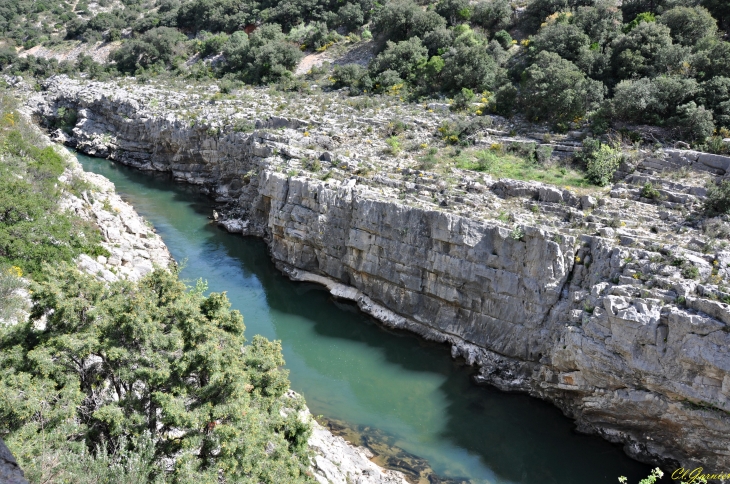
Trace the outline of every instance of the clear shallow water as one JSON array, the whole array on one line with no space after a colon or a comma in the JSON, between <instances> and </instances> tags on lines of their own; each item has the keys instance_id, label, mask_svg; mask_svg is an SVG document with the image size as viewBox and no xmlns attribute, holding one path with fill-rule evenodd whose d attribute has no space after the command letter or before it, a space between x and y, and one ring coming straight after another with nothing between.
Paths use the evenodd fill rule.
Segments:
<instances>
[{"instance_id":1,"label":"clear shallow water","mask_svg":"<svg viewBox=\"0 0 730 484\"><path fill-rule=\"evenodd\" d=\"M234 308L243 313L248 339L257 334L281 341L293 389L303 394L313 414L343 421L357 427L374 427L386 435L388 442L426 460L439 477L470 480L475 483L565 484L616 483L618 475L626 475L632 483L647 475L649 468L626 457L620 448L597 438L574 433L572 422L551 405L524 395L509 394L471 384L469 369L452 360L446 347L422 341L412 335L387 332L353 306L336 302L318 285L291 282L276 270L261 240L229 234L210 223L206 217L212 213L211 202L190 187L174 183L165 176L143 173L100 159L78 155L85 170L104 175L115 183L118 193L153 224L178 262L184 262L182 277L192 281L203 277L211 291L226 292Z\"/></svg>"}]
</instances>

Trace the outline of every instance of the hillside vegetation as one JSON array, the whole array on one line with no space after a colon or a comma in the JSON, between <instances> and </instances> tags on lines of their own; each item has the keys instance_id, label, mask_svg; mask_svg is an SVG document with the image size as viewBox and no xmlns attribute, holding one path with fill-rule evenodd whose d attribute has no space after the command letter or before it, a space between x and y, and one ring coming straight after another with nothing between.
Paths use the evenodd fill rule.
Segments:
<instances>
[{"instance_id":1,"label":"hillside vegetation","mask_svg":"<svg viewBox=\"0 0 730 484\"><path fill-rule=\"evenodd\" d=\"M523 2L504 0L443 0L433 3L405 0L336 2L332 0L242 1L220 0L127 0L95 3L37 2L11 0L0 7L0 34L5 38L0 63L8 72L25 72L42 77L57 72L83 72L94 78L132 74L143 80L156 75L223 78L221 88L228 91L238 83L277 83L284 89L300 89L314 79L323 88L348 87L353 95L383 92L416 99L444 96L454 99L455 108L471 109L478 114L524 115L530 122L548 122L559 132L588 121L600 133L616 122L656 125L669 128L675 137L702 143L721 127L730 128L730 44L730 4L722 0L626 0L620 4L615 0L530 0ZM367 64L347 64L314 70L306 80L291 75L305 52L341 48L371 40L376 54ZM27 56L18 59L17 52L37 45L62 46L71 42L112 42L115 47L108 63L101 65L84 55L62 63Z\"/></svg>"},{"instance_id":2,"label":"hillside vegetation","mask_svg":"<svg viewBox=\"0 0 730 484\"><path fill-rule=\"evenodd\" d=\"M179 281L176 270L157 269L137 283L121 279L110 284L79 272L72 262L79 254L110 255L98 244L101 238L97 226L57 207L70 192L93 200L94 190L88 183L75 179L64 158L15 112L5 96L1 98L0 122L0 437L7 443L30 482L80 483L203 482L279 483L312 481L307 443L311 430L308 422L299 418L304 399L287 395L289 384L279 343L257 336L246 344L243 319L223 294L208 293L202 281L192 288Z\"/></svg>"}]
</instances>

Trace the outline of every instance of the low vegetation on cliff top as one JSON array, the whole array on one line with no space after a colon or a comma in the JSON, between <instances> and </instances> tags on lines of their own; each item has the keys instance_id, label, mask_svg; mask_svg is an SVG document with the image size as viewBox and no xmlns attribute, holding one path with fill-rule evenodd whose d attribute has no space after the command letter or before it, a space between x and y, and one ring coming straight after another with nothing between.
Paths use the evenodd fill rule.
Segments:
<instances>
[{"instance_id":1,"label":"low vegetation on cliff top","mask_svg":"<svg viewBox=\"0 0 730 484\"><path fill-rule=\"evenodd\" d=\"M380 3L369 0L319 0L274 2L269 0L136 0L54 3L11 0L0 7L0 32L5 46L0 53L0 67L10 72L47 76L56 72L81 72L96 78L131 74L142 80L162 75L196 78L221 78L224 91L239 83L278 83L283 89L299 89L313 80L292 76L304 53L362 49L367 54L357 62L313 69L315 82L326 88L348 88L352 94L386 93L416 99L444 96L454 100L454 106L480 114L523 115L529 121L549 122L558 131L589 123L599 132L616 123L633 123L663 126L679 138L702 142L721 127L730 127L730 41L730 3L720 0L535 0L520 2L508 0L441 0L434 2L391 0ZM90 47L101 41L113 51L107 63L99 64L87 55L61 62L33 57L34 46L55 49L81 41Z\"/></svg>"},{"instance_id":2,"label":"low vegetation on cliff top","mask_svg":"<svg viewBox=\"0 0 730 484\"><path fill-rule=\"evenodd\" d=\"M208 294L202 282L191 288L180 281L176 272L158 269L137 283L123 281L107 284L81 273L69 262L80 253L100 254L98 228L56 208L65 190L87 191L90 187L59 180L66 163L53 147L46 147L3 97L0 118L0 395L0 437L6 442L31 482L116 483L164 482L187 483L216 482L269 483L310 482L308 448L309 424L298 417L304 403L301 397L287 397L289 384L279 344L257 336L245 343L243 319L223 294ZM22 312L31 298L30 314Z\"/></svg>"}]
</instances>

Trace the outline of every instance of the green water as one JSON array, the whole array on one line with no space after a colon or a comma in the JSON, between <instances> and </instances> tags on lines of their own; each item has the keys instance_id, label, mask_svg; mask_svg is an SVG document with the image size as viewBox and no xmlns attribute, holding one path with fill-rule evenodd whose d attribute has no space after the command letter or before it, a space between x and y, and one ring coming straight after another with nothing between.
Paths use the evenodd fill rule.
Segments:
<instances>
[{"instance_id":1,"label":"green water","mask_svg":"<svg viewBox=\"0 0 730 484\"><path fill-rule=\"evenodd\" d=\"M441 478L468 479L476 483L574 484L617 483L617 476L624 474L634 481L648 473L648 468L626 457L619 448L597 438L574 433L574 424L549 404L523 395L509 394L471 384L469 369L451 359L447 347L426 343L411 335L387 332L351 305L336 302L318 285L291 282L275 269L261 240L229 234L210 223L206 216L212 212L210 201L188 186L173 183L166 176L141 173L108 161L77 155L86 170L104 175L115 183L121 196L152 222L177 261L187 261L181 275L188 280L206 279L211 291L226 291L234 307L244 315L248 337L258 334L281 341L293 389L303 394L313 414L347 422L355 427L374 427L387 436L388 442L426 460Z\"/></svg>"}]
</instances>

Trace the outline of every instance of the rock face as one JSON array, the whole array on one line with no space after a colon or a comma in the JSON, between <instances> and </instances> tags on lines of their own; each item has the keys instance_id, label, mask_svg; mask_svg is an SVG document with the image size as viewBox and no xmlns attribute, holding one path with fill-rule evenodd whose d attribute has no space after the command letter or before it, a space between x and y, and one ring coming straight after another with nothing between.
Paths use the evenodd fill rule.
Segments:
<instances>
[{"instance_id":1,"label":"rock face","mask_svg":"<svg viewBox=\"0 0 730 484\"><path fill-rule=\"evenodd\" d=\"M14 457L1 438L0 440L0 482L7 484L27 484L28 482L25 478L23 472L18 465Z\"/></svg>"},{"instance_id":2,"label":"rock face","mask_svg":"<svg viewBox=\"0 0 730 484\"><path fill-rule=\"evenodd\" d=\"M78 268L105 281L110 282L123 278L131 280L137 280L153 271L155 267L167 267L174 262L167 248L161 238L139 214L115 192L114 184L100 175L84 172L74 156L66 152L71 168L64 176L80 179L94 187L80 197L69 194L62 202L62 209L70 210L83 219L91 221L99 227L102 237L101 244L111 255L93 258L85 254L80 255L76 261Z\"/></svg>"},{"instance_id":3,"label":"rock face","mask_svg":"<svg viewBox=\"0 0 730 484\"><path fill-rule=\"evenodd\" d=\"M369 460L374 456L368 449L354 446L345 441L342 437L336 436L313 420L313 432L308 443L315 454L312 464L312 468L315 477L320 484L408 484L402 473L391 470L385 470Z\"/></svg>"},{"instance_id":4,"label":"rock face","mask_svg":"<svg viewBox=\"0 0 730 484\"><path fill-rule=\"evenodd\" d=\"M220 223L230 231L264 237L279 268L294 279L324 283L336 297L350 299L387 325L406 329L452 346L452 353L479 367L479 380L506 390L522 391L553 402L578 422L578 428L624 444L625 450L638 459L670 466L730 468L730 313L728 292L730 253L710 242L705 230L685 224L686 214L696 210L706 194L696 179L671 181L656 176L650 161L615 184L607 198L597 199L538 183L473 177L459 172L460 182L445 181L395 162L375 173L353 168L366 163L346 153L332 156L333 126L280 117L257 123L261 128L249 133L239 132L212 118L201 124L184 123L180 110L150 110L143 95L111 85L55 78L47 83L45 93L31 102L39 115L52 120L59 106L77 110L78 122L68 143L85 152L108 157L142 169L170 172L176 179L197 184L225 205ZM368 149L365 140L347 139L349 150ZM312 160L320 160L328 175L319 173Z\"/></svg>"}]
</instances>

